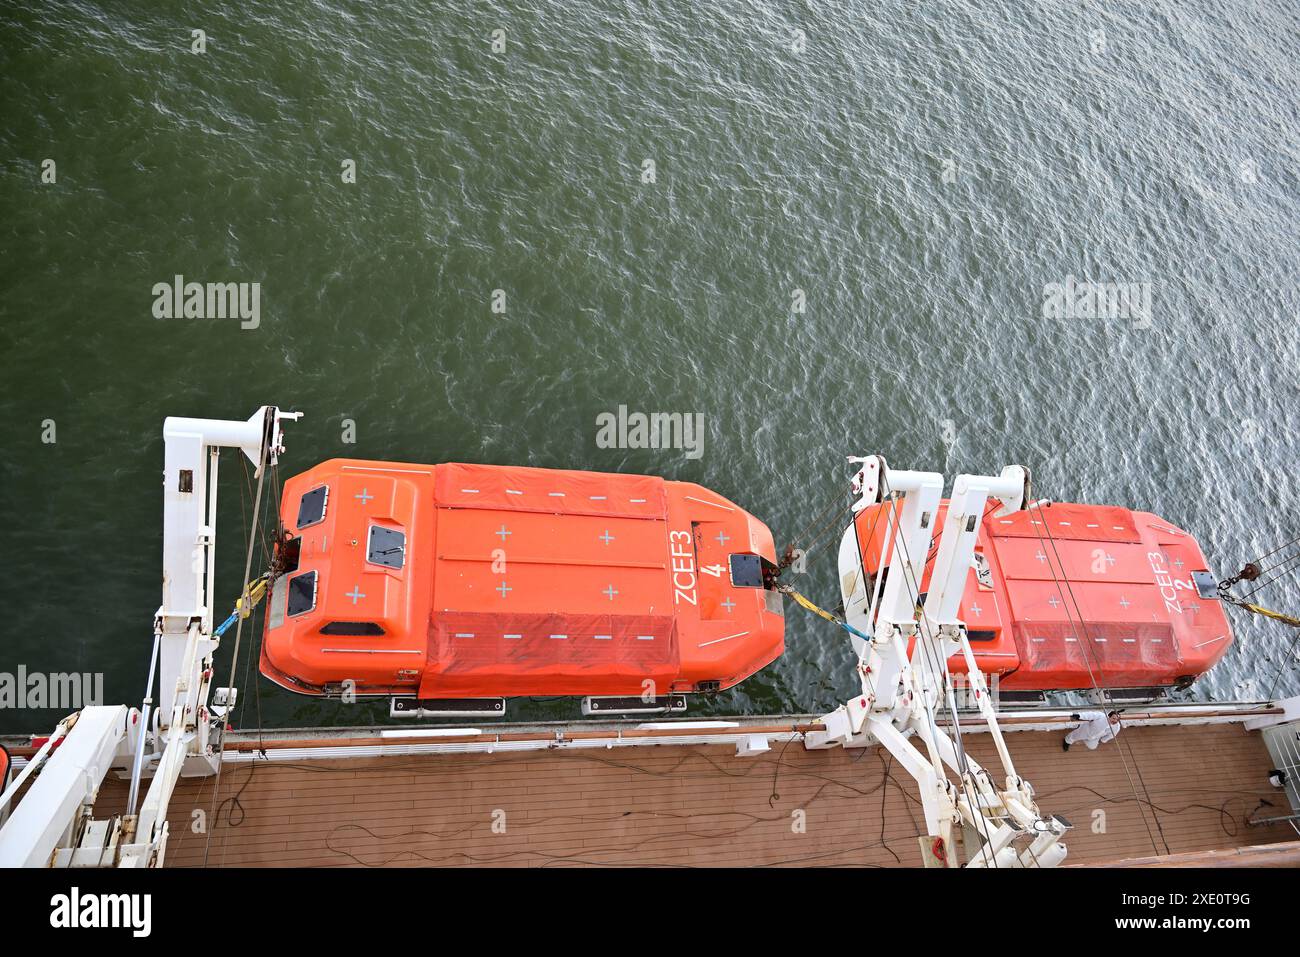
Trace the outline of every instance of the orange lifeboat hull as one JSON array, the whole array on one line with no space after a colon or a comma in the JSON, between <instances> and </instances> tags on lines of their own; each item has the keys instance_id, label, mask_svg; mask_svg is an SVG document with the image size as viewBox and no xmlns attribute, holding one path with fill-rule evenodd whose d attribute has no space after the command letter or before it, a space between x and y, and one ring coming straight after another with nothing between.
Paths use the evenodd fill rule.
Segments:
<instances>
[{"instance_id":1,"label":"orange lifeboat hull","mask_svg":"<svg viewBox=\"0 0 1300 957\"><path fill-rule=\"evenodd\" d=\"M765 667L784 652L784 620L780 594L763 587L762 572L776 561L771 531L737 505L697 485L644 476L461 464L422 465L340 459L328 461L285 482L281 519L285 539L276 545L279 572L272 586L260 670L278 684L301 694L417 696L422 699L525 696L638 696L726 689Z\"/></svg>"},{"instance_id":2,"label":"orange lifeboat hull","mask_svg":"<svg viewBox=\"0 0 1300 957\"><path fill-rule=\"evenodd\" d=\"M1221 660L1234 638L1201 549L1191 535L1155 515L1119 507L1058 503L996 517L988 510L976 543L976 565L968 577L960 609L980 670L998 677L1001 691L1160 689L1186 686ZM853 525L868 576L875 575L888 520L882 503L860 511ZM966 673L964 657L958 655L948 660L952 672ZM937 544L933 548L921 590L927 588ZM947 502L936 517L936 526L942 529Z\"/></svg>"}]
</instances>

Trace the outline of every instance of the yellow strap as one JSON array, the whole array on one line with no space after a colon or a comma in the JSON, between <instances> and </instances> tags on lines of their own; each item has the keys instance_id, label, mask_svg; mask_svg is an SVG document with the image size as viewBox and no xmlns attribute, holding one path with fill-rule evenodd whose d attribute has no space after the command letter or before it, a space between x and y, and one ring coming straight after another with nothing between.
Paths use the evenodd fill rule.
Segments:
<instances>
[{"instance_id":1,"label":"yellow strap","mask_svg":"<svg viewBox=\"0 0 1300 957\"><path fill-rule=\"evenodd\" d=\"M813 602L789 586L780 586L779 590L793 598L800 606L826 620L836 624L850 633L865 640L870 640L870 638L831 613L813 603Z\"/></svg>"},{"instance_id":2,"label":"yellow strap","mask_svg":"<svg viewBox=\"0 0 1300 957\"><path fill-rule=\"evenodd\" d=\"M235 605L235 610L240 613L240 617L247 618L251 613L253 608L265 595L268 580L264 577L251 582L246 586L245 595L238 599Z\"/></svg>"},{"instance_id":3,"label":"yellow strap","mask_svg":"<svg viewBox=\"0 0 1300 957\"><path fill-rule=\"evenodd\" d=\"M801 606L827 620L838 624L839 622L832 614L818 606L797 591L790 589L787 593Z\"/></svg>"},{"instance_id":4,"label":"yellow strap","mask_svg":"<svg viewBox=\"0 0 1300 957\"><path fill-rule=\"evenodd\" d=\"M1300 619L1290 616L1250 603L1242 602L1241 606L1255 613L1284 623L1294 627L1300 627Z\"/></svg>"}]
</instances>

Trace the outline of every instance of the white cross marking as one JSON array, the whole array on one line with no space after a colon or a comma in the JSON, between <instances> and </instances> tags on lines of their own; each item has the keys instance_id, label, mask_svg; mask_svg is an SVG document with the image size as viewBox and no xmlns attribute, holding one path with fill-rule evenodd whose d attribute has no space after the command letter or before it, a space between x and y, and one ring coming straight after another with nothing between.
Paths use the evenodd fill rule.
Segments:
<instances>
[{"instance_id":1,"label":"white cross marking","mask_svg":"<svg viewBox=\"0 0 1300 957\"><path fill-rule=\"evenodd\" d=\"M361 492L355 495L354 498L359 499L364 507L369 500L373 499L375 497L368 493L368 488L364 488Z\"/></svg>"},{"instance_id":2,"label":"white cross marking","mask_svg":"<svg viewBox=\"0 0 1300 957\"><path fill-rule=\"evenodd\" d=\"M500 536L504 544L507 536L513 533L507 529L507 527L503 524L499 530L493 533L494 534Z\"/></svg>"},{"instance_id":3,"label":"white cross marking","mask_svg":"<svg viewBox=\"0 0 1300 957\"><path fill-rule=\"evenodd\" d=\"M360 598L366 597L367 596L359 591L359 585L354 585L353 592L345 593L345 597L350 597L352 600L352 604L355 606Z\"/></svg>"}]
</instances>

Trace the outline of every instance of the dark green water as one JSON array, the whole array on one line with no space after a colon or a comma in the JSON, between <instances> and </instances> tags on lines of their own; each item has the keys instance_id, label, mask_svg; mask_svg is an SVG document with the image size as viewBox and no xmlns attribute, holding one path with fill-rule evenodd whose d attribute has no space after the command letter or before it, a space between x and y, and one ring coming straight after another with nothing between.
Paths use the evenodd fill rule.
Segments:
<instances>
[{"instance_id":1,"label":"dark green water","mask_svg":"<svg viewBox=\"0 0 1300 957\"><path fill-rule=\"evenodd\" d=\"M617 2L382 4L286 3L0 3L0 434L3 450L0 670L104 671L106 700L139 701L159 596L161 423L166 414L243 418L265 402L306 412L289 434L288 473L335 455L638 471L701 482L769 522L780 542L795 534L845 481L844 455L881 451L897 466L986 471L1015 460L1033 468L1039 494L1147 508L1196 533L1220 573L1296 534L1300 287L1300 17L1293 2L699 4ZM787 656L714 704L712 711L826 710L852 690L848 651L838 632L790 612ZM1300 689L1285 630L1236 617L1238 644L1192 695L1229 700ZM636 410L704 413L705 453L597 449L595 417L622 404ZM154 319L152 287L179 274L197 281L261 282L261 326L248 331L232 319ZM1042 318L1044 287L1067 279L1151 283L1151 321ZM241 469L225 456L219 611L236 596L242 563ZM309 702L261 683L261 711L267 723L362 723L381 709ZM833 549L814 557L806 591L833 600ZM0 733L43 728L55 713L0 711ZM571 717L575 703L516 702L516 719ZM1273 603L1300 608L1300 589L1278 587ZM207 31L206 53L191 53L191 28ZM356 161L357 183L340 182L343 160ZM44 159L56 161L57 182L40 182ZM356 421L356 444L341 442L344 419ZM506 291L506 313L491 312L494 289ZM41 442L45 419L55 420L57 442ZM492 30L505 29L505 52L492 52ZM794 289L806 291L806 313L792 311Z\"/></svg>"}]
</instances>

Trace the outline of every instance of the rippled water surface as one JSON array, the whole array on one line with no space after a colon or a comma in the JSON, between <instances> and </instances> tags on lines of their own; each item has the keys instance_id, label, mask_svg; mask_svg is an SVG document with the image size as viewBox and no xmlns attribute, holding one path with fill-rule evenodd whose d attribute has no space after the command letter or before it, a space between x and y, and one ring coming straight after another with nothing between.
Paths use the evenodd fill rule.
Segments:
<instances>
[{"instance_id":1,"label":"rippled water surface","mask_svg":"<svg viewBox=\"0 0 1300 957\"><path fill-rule=\"evenodd\" d=\"M846 454L883 451L896 466L987 471L1014 460L1033 467L1039 494L1150 509L1197 535L1221 574L1296 533L1300 288L1300 17L1293 2L881 3L371 3L276 3L0 3L0 301L4 669L104 671L107 700L139 700L159 595L161 423L166 414L243 418L264 402L305 411L289 435L288 472L336 455L637 471L703 483L749 508L786 541L844 484ZM714 704L713 711L770 712L828 709L853 689L848 650L837 630L791 611L787 656ZM1286 630L1235 616L1239 641L1193 696L1231 700L1300 689ZM261 322L154 319L151 287L174 276L261 283ZM705 414L705 454L597 448L595 416L618 407ZM1070 278L1151 284L1151 320L1044 319L1044 286ZM362 723L383 709L311 702L261 684L254 701L268 724ZM235 598L242 564L241 470L225 457L219 608ZM814 556L806 590L829 602L836 586L831 551ZM517 719L574 717L570 701L520 701ZM0 711L0 732L44 726L54 713ZM1300 609L1300 589L1279 585L1273 603ZM41 184L42 160L56 161L57 182ZM190 52L194 28L206 30L207 52ZM357 183L340 182L345 159L356 161ZM356 445L341 442L344 419L356 422ZM491 312L494 289L505 290L506 312ZM55 420L57 443L41 442L45 420Z\"/></svg>"}]
</instances>

